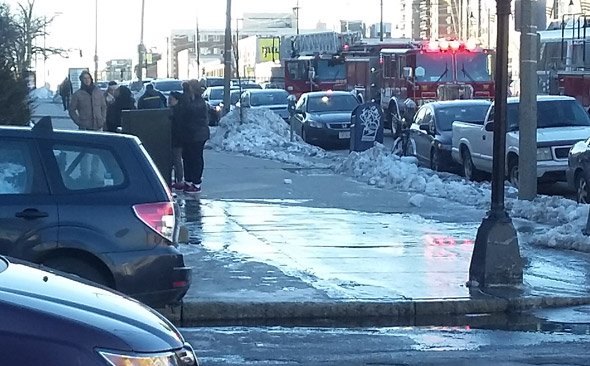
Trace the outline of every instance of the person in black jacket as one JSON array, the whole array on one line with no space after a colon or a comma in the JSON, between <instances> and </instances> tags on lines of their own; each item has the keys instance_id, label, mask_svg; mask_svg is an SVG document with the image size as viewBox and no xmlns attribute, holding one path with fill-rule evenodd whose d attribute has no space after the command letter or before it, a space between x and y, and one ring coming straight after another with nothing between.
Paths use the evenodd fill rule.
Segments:
<instances>
[{"instance_id":1,"label":"person in black jacket","mask_svg":"<svg viewBox=\"0 0 590 366\"><path fill-rule=\"evenodd\" d=\"M210 133L208 121L208 107L205 101L202 97L202 90L200 82L194 79L188 82L188 86L185 90L178 106L181 114L180 124L180 128L182 139L182 154L184 165L184 173L185 185L184 192L189 193L199 193L201 190L202 177L204 166L204 159L203 154L205 143L210 137Z\"/></svg>"},{"instance_id":2,"label":"person in black jacket","mask_svg":"<svg viewBox=\"0 0 590 366\"><path fill-rule=\"evenodd\" d=\"M131 110L135 109L135 99L133 98L131 90L125 86L119 86L115 92L115 98L114 102L107 106L106 130L112 132L117 132L117 128L122 126L121 125L122 110Z\"/></svg>"},{"instance_id":3,"label":"person in black jacket","mask_svg":"<svg viewBox=\"0 0 590 366\"><path fill-rule=\"evenodd\" d=\"M169 97L168 104L171 111L170 115L171 123L171 133L172 151L174 174L174 181L171 186L172 189L179 190L184 190L185 186L184 177L184 166L182 156L182 145L181 114L182 112L178 104L182 99L182 93L176 91L172 91Z\"/></svg>"},{"instance_id":4,"label":"person in black jacket","mask_svg":"<svg viewBox=\"0 0 590 366\"><path fill-rule=\"evenodd\" d=\"M154 89L154 85L150 83L145 86L145 91L143 95L139 98L138 103L138 109L158 109L167 107L167 101L165 96L159 91Z\"/></svg>"},{"instance_id":5,"label":"person in black jacket","mask_svg":"<svg viewBox=\"0 0 590 366\"><path fill-rule=\"evenodd\" d=\"M72 84L69 78L69 76L68 75L60 85L59 90L59 94L61 95L64 111L68 110L70 102L70 98L73 93L73 89Z\"/></svg>"}]
</instances>

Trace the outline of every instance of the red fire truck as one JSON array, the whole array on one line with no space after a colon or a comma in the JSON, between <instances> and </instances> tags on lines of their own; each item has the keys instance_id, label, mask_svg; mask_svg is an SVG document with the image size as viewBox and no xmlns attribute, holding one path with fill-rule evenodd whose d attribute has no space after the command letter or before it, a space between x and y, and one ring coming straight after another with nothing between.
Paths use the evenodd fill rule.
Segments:
<instances>
[{"instance_id":1,"label":"red fire truck","mask_svg":"<svg viewBox=\"0 0 590 366\"><path fill-rule=\"evenodd\" d=\"M366 99L379 100L384 110L386 118L386 129L391 127L391 114L396 112L398 103L409 99L418 105L432 101L479 98L492 99L494 95L494 84L492 76L493 51L479 47L475 42L462 42L454 40L428 41L415 42L408 39L399 39L371 45L353 45L345 54L346 60L348 89L355 89L364 95Z\"/></svg>"},{"instance_id":2,"label":"red fire truck","mask_svg":"<svg viewBox=\"0 0 590 366\"><path fill-rule=\"evenodd\" d=\"M545 31L538 31L540 42L540 56L538 64L539 93L545 94L566 95L574 97L586 108L590 107L590 15L570 14L563 16L561 20L554 22Z\"/></svg>"},{"instance_id":3,"label":"red fire truck","mask_svg":"<svg viewBox=\"0 0 590 366\"><path fill-rule=\"evenodd\" d=\"M346 90L346 76L345 59L342 54L344 47L355 39L356 34L342 34L334 32L320 32L294 36L291 40L291 57L284 59L285 79L285 89L298 98L304 92L324 90Z\"/></svg>"}]
</instances>

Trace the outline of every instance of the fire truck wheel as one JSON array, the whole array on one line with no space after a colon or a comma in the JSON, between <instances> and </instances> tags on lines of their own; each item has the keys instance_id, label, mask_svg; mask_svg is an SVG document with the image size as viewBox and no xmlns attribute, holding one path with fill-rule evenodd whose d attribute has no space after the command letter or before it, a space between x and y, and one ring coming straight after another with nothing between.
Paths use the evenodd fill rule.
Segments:
<instances>
[{"instance_id":1,"label":"fire truck wheel","mask_svg":"<svg viewBox=\"0 0 590 366\"><path fill-rule=\"evenodd\" d=\"M588 182L585 177L583 172L579 172L576 176L575 179L576 197L577 203L588 204L590 200L588 196L589 194L588 190L589 188Z\"/></svg>"}]
</instances>

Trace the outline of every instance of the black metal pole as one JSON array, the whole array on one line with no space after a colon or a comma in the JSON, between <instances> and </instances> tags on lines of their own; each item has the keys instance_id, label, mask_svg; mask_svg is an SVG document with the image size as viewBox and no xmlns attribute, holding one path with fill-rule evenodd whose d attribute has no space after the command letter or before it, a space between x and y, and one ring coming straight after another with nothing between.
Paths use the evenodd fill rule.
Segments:
<instances>
[{"instance_id":1,"label":"black metal pole","mask_svg":"<svg viewBox=\"0 0 590 366\"><path fill-rule=\"evenodd\" d=\"M509 19L511 7L510 0L497 0L497 49L495 83L494 122L491 208L478 230L475 242L469 270L469 286L474 287L506 286L522 285L523 277L522 261L519 250L517 233L504 205L505 151L505 147L507 124L507 112Z\"/></svg>"},{"instance_id":2,"label":"black metal pole","mask_svg":"<svg viewBox=\"0 0 590 366\"><path fill-rule=\"evenodd\" d=\"M227 0L226 7L226 21L224 53L224 99L223 114L227 114L229 112L230 102L230 88L232 73L232 65L231 61L232 49L231 16L231 0Z\"/></svg>"},{"instance_id":3,"label":"black metal pole","mask_svg":"<svg viewBox=\"0 0 590 366\"><path fill-rule=\"evenodd\" d=\"M497 0L497 40L495 85L494 122L493 151L494 151L492 168L491 203L491 214L505 216L504 195L505 159L505 155L507 108L508 72L508 55L509 33L510 0Z\"/></svg>"}]
</instances>

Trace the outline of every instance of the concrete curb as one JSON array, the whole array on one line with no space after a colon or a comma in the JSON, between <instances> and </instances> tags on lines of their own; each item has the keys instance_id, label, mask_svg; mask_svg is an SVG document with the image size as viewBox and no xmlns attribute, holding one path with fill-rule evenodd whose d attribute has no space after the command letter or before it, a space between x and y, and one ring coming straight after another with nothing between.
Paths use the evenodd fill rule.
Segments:
<instances>
[{"instance_id":1,"label":"concrete curb","mask_svg":"<svg viewBox=\"0 0 590 366\"><path fill-rule=\"evenodd\" d=\"M266 322L270 320L285 321L300 319L312 320L333 319L349 319L360 320L370 323L372 318L376 321L384 318L401 323L428 325L428 319L438 316L457 316L471 314L493 314L544 308L590 305L590 297L536 297L535 296L506 299L499 298L475 299L406 300L391 302L375 302L365 301L343 302L184 302L182 306L157 310L178 326L210 322L239 323L245 321L262 320Z\"/></svg>"}]
</instances>

